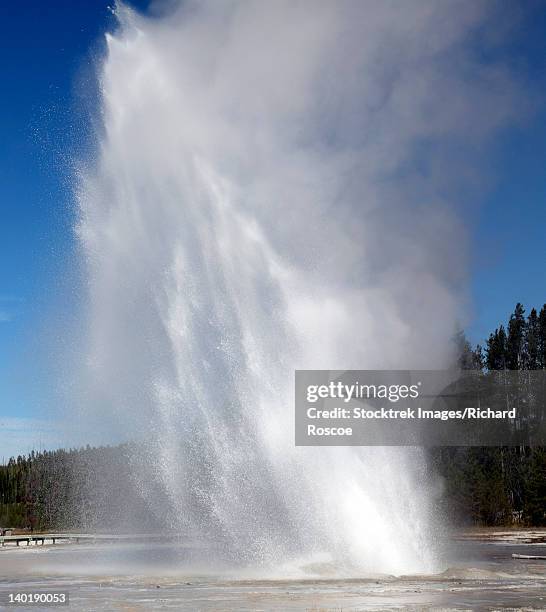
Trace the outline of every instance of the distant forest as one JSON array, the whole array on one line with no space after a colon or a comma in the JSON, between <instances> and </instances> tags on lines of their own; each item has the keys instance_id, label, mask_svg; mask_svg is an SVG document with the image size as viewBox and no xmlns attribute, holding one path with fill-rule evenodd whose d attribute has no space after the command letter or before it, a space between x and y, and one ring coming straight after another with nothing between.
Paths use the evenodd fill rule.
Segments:
<instances>
[{"instance_id":1,"label":"distant forest","mask_svg":"<svg viewBox=\"0 0 546 612\"><path fill-rule=\"evenodd\" d=\"M442 476L445 484L443 499L446 514L459 523L481 525L504 525L519 524L537 526L546 526L546 448L542 446L500 446L496 447L445 447L430 449L431 462L436 472ZM522 304L518 302L506 325L501 325L491 333L484 348L479 344L473 349L462 331L455 336L458 365L463 370L478 370L484 372L502 370L546 370L546 303L538 313L534 307L527 317Z\"/></svg>"},{"instance_id":2,"label":"distant forest","mask_svg":"<svg viewBox=\"0 0 546 612\"><path fill-rule=\"evenodd\" d=\"M134 458L139 455L133 445L126 444L114 447L88 448L37 453L10 459L6 465L0 466L0 527L27 527L34 530L102 530L130 528L138 525L146 529L165 524L166 517L160 515L162 504L160 490L148 500L143 500L134 476L139 468ZM516 525L546 526L546 448L525 446L508 447L441 447L428 450L431 467L444 483L442 502L446 515L458 524L503 526ZM463 332L456 334L455 341L459 368L485 372L499 370L533 370L546 369L546 305L538 312L533 308L527 317L522 305L518 303L506 325L500 325L489 337L485 346L471 347Z\"/></svg>"},{"instance_id":3,"label":"distant forest","mask_svg":"<svg viewBox=\"0 0 546 612\"><path fill-rule=\"evenodd\" d=\"M6 465L0 466L0 527L28 528L32 530L93 530L102 531L130 529L136 525L152 529L156 515L139 493L134 474L139 472L134 462L135 452L134 444L123 444L111 447L88 447L79 449L46 451L10 459ZM156 503L161 506L161 498L157 495Z\"/></svg>"}]
</instances>

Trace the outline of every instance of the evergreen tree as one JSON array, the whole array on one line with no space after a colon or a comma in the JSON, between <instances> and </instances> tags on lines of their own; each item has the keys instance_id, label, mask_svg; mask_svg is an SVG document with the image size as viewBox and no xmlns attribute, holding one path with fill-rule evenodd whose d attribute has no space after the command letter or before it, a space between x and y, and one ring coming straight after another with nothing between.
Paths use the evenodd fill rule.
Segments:
<instances>
[{"instance_id":1,"label":"evergreen tree","mask_svg":"<svg viewBox=\"0 0 546 612\"><path fill-rule=\"evenodd\" d=\"M534 307L530 313L525 327L524 360L523 366L525 369L534 370L540 368L539 343L540 336L539 319L536 309Z\"/></svg>"},{"instance_id":2,"label":"evergreen tree","mask_svg":"<svg viewBox=\"0 0 546 612\"><path fill-rule=\"evenodd\" d=\"M540 369L546 368L546 304L544 304L541 309L539 314L538 321L538 365Z\"/></svg>"},{"instance_id":3,"label":"evergreen tree","mask_svg":"<svg viewBox=\"0 0 546 612\"><path fill-rule=\"evenodd\" d=\"M506 343L506 357L505 361L507 369L512 370L520 369L523 361L524 336L525 328L525 319L524 315L525 311L521 303L518 302L513 313L510 318L508 325L508 335Z\"/></svg>"},{"instance_id":4,"label":"evergreen tree","mask_svg":"<svg viewBox=\"0 0 546 612\"><path fill-rule=\"evenodd\" d=\"M506 367L506 345L507 343L505 330L503 324L488 337L486 351L486 366L488 370L504 370Z\"/></svg>"},{"instance_id":5,"label":"evergreen tree","mask_svg":"<svg viewBox=\"0 0 546 612\"><path fill-rule=\"evenodd\" d=\"M458 330L455 335L453 341L454 340L457 359L457 367L463 370L467 370L474 369L474 355L470 344L463 330Z\"/></svg>"},{"instance_id":6,"label":"evergreen tree","mask_svg":"<svg viewBox=\"0 0 546 612\"><path fill-rule=\"evenodd\" d=\"M456 354L456 367L462 370L477 370L481 371L483 369L485 361L482 347L478 344L473 350L463 330L458 330L453 338Z\"/></svg>"},{"instance_id":7,"label":"evergreen tree","mask_svg":"<svg viewBox=\"0 0 546 612\"><path fill-rule=\"evenodd\" d=\"M473 355L474 369L481 371L485 368L485 358L483 349L481 345L477 344L475 350L474 348Z\"/></svg>"},{"instance_id":8,"label":"evergreen tree","mask_svg":"<svg viewBox=\"0 0 546 612\"><path fill-rule=\"evenodd\" d=\"M526 468L525 489L525 498L523 511L524 517L529 524L533 525L542 526L546 525L546 450L543 446L532 449L528 459Z\"/></svg>"}]
</instances>

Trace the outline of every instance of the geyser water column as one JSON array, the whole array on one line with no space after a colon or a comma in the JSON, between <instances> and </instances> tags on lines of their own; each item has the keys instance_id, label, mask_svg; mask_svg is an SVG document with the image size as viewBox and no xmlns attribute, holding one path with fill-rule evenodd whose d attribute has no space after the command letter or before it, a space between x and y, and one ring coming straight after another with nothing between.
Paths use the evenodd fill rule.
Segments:
<instances>
[{"instance_id":1,"label":"geyser water column","mask_svg":"<svg viewBox=\"0 0 546 612\"><path fill-rule=\"evenodd\" d=\"M143 496L168 528L209 538L218 553L231 562L269 567L327 559L338 572L415 572L435 569L432 521L434 502L421 453L415 449L295 448L293 430L293 369L340 369L436 367L446 364L462 280L461 233L446 196L450 174L436 156L445 138L481 138L495 125L491 118L478 118L472 100L476 93L487 100L489 90L467 60L459 75L445 69L460 54L466 34L483 18L481 4L467 3L463 16L456 3L324 2L277 2L185 2L161 18L145 18L118 4L119 30L107 38L107 52L99 71L100 111L95 156L83 166L78 179L80 218L77 229L86 261L86 343L82 378L90 413L107 431L138 440L147 458L135 471ZM470 117L460 124L461 111Z\"/></svg>"}]
</instances>

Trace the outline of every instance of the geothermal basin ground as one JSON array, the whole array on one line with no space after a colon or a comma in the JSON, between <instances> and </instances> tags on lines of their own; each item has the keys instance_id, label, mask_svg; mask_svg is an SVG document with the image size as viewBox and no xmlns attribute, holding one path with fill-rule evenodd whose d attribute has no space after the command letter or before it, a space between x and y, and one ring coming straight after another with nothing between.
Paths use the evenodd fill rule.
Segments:
<instances>
[{"instance_id":1,"label":"geothermal basin ground","mask_svg":"<svg viewBox=\"0 0 546 612\"><path fill-rule=\"evenodd\" d=\"M454 534L446 560L447 568L437 574L396 576L372 575L344 578L329 563L316 559L266 572L255 568L244 570L199 567L200 546L191 542L133 542L7 547L0 549L1 593L38 591L69 592L71 609L87 611L110 610L140 611L157 610L251 611L262 610L546 610L546 558L546 530L520 530L478 529ZM517 558L512 555L523 555L536 558Z\"/></svg>"}]
</instances>

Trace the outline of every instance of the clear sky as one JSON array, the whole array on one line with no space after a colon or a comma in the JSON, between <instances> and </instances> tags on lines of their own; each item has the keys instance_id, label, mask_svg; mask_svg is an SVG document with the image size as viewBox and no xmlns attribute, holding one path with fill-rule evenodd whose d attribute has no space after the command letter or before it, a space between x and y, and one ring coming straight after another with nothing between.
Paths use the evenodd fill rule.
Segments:
<instances>
[{"instance_id":1,"label":"clear sky","mask_svg":"<svg viewBox=\"0 0 546 612\"><path fill-rule=\"evenodd\" d=\"M65 302L71 298L62 281L68 271L73 245L70 179L72 154L80 149L86 137L86 103L92 92L94 65L101 52L104 32L115 25L108 0L91 0L80 2L69 0L31 1L3 3L0 24L0 67L3 83L0 105L0 203L2 214L0 227L0 428L26 429L27 423L16 419L40 419L48 409L47 372L48 355L40 351L40 340L48 334L47 324L53 319L56 309L62 317L70 310ZM44 431L43 444L47 445L48 433ZM133 2L143 9L147 2ZM0 446L0 458L8 453Z\"/></svg>"},{"instance_id":2,"label":"clear sky","mask_svg":"<svg viewBox=\"0 0 546 612\"><path fill-rule=\"evenodd\" d=\"M48 357L40 348L39 339L51 333L47 322L70 313L70 296L64 280L71 267L73 243L70 181L72 156L86 140L86 104L92 96L93 66L102 49L102 33L114 25L108 0L58 0L46 1L6 2L2 8L0 62L4 86L0 102L0 201L2 209L0 236L0 426L18 428L17 419L41 420L52 399L47 397ZM517 300L529 308L546 303L546 173L543 166L546 159L546 25L546 1L528 1L525 14L503 51L534 86L536 110L531 117L502 134L491 152L491 187L469 223L472 238L471 271L473 305L468 331L472 341L482 341L489 331L506 318ZM143 10L147 1L131 2ZM48 439L44 431L44 446Z\"/></svg>"},{"instance_id":3,"label":"clear sky","mask_svg":"<svg viewBox=\"0 0 546 612\"><path fill-rule=\"evenodd\" d=\"M529 9L521 21L511 42L505 50L527 82L531 82L536 93L536 110L529 119L500 138L491 156L493 185L480 209L473 228L472 289L474 304L473 319L468 329L469 335L475 342L482 342L497 325L506 320L518 301L523 303L528 312L533 307L540 308L546 301L546 175L544 168L546 151L546 1L521 3Z\"/></svg>"}]
</instances>

